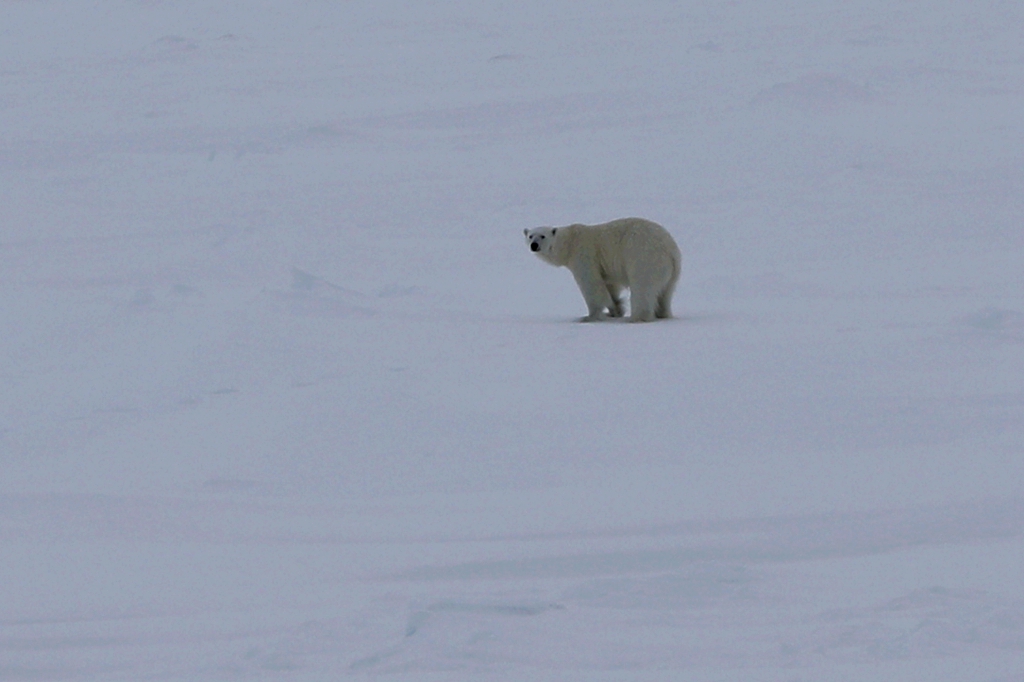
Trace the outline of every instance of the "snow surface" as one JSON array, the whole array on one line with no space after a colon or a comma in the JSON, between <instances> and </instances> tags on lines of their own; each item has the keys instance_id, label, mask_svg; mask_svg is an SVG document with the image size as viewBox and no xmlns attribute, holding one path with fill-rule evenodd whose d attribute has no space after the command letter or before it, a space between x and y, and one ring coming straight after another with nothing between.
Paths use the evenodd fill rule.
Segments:
<instances>
[{"instance_id":1,"label":"snow surface","mask_svg":"<svg viewBox=\"0 0 1024 682\"><path fill-rule=\"evenodd\" d=\"M1024 7L1015 1L482 2L7 2L0 16L0 680L461 680L1024 681ZM653 218L674 232L686 262L670 322L575 324L586 309L569 273L541 264L522 244L522 228L633 216Z\"/></svg>"}]
</instances>

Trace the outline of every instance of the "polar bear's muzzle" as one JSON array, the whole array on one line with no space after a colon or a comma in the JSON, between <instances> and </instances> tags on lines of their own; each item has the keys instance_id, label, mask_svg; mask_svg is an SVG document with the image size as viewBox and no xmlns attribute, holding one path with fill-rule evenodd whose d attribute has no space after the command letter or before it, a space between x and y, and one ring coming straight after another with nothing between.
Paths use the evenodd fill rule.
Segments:
<instances>
[{"instance_id":1,"label":"polar bear's muzzle","mask_svg":"<svg viewBox=\"0 0 1024 682\"><path fill-rule=\"evenodd\" d=\"M533 243L532 241L530 247L532 252L536 252L540 250L540 246L538 242L534 241Z\"/></svg>"}]
</instances>

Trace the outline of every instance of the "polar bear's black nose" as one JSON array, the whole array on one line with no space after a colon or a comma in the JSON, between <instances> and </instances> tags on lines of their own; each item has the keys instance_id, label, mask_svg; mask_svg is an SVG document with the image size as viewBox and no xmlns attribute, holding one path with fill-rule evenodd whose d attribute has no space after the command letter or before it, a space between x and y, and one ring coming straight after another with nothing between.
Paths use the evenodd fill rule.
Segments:
<instances>
[{"instance_id":1,"label":"polar bear's black nose","mask_svg":"<svg viewBox=\"0 0 1024 682\"><path fill-rule=\"evenodd\" d=\"M535 242L531 242L531 251L535 252L539 250L539 243Z\"/></svg>"}]
</instances>

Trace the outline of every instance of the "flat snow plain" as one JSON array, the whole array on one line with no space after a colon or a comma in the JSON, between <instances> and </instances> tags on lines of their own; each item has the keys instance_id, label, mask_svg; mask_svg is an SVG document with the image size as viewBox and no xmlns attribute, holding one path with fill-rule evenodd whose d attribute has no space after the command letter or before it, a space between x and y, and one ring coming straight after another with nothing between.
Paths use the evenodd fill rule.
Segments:
<instances>
[{"instance_id":1,"label":"flat snow plain","mask_svg":"<svg viewBox=\"0 0 1024 682\"><path fill-rule=\"evenodd\" d=\"M744 1L730 2L98 2L0 1L0 680L381 680L1024 681L1024 10L1018 2ZM544 265L524 248L522 228L633 216L655 219L676 235L686 261L670 322L576 324L586 310L569 272Z\"/></svg>"}]
</instances>

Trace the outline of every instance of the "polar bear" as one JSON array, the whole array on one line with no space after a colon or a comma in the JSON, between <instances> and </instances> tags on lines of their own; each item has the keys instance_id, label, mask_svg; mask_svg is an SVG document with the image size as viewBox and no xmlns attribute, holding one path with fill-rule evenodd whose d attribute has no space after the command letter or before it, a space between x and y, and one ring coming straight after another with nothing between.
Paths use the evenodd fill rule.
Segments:
<instances>
[{"instance_id":1,"label":"polar bear","mask_svg":"<svg viewBox=\"0 0 1024 682\"><path fill-rule=\"evenodd\" d=\"M671 234L657 223L639 218L625 218L598 225L575 224L563 227L540 227L523 231L531 251L551 265L569 267L588 306L588 315L580 321L595 321L611 317L622 317L624 313L621 293L627 287L630 291L630 321L639 322L671 317L671 299L680 274L681 254Z\"/></svg>"}]
</instances>

